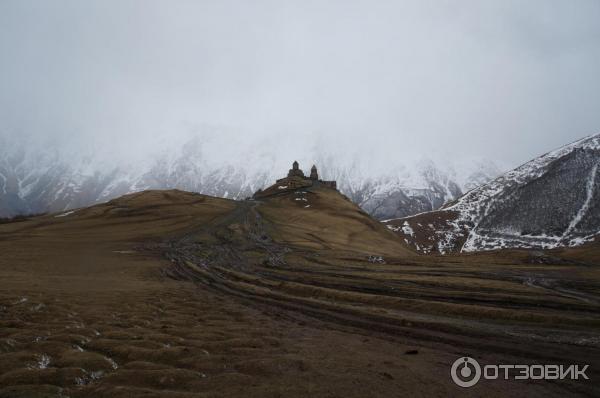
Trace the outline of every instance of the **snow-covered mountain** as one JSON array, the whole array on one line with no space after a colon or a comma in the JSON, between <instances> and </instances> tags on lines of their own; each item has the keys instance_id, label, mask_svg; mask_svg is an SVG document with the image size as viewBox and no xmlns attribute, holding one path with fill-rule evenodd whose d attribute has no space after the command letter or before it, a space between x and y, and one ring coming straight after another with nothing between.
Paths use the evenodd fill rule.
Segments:
<instances>
[{"instance_id":1,"label":"snow-covered mountain","mask_svg":"<svg viewBox=\"0 0 600 398\"><path fill-rule=\"evenodd\" d=\"M316 163L326 165L325 178L338 181L338 188L352 200L374 217L381 220L406 216L440 208L443 204L456 198L479 183L482 179L487 182L500 174L499 169L492 164L474 160L470 162L469 169L463 177L457 170L464 170L465 166L446 165L442 166L435 162L428 159L422 159L416 162L392 167L384 172L373 174L366 174L357 167L358 162L353 165L340 165L333 161Z\"/></svg>"},{"instance_id":2,"label":"snow-covered mountain","mask_svg":"<svg viewBox=\"0 0 600 398\"><path fill-rule=\"evenodd\" d=\"M395 231L418 250L424 253L461 251L465 252L506 248L553 248L561 246L574 246L593 240L600 232L600 133L585 138L543 155L469 192L455 201L445 205L442 209L405 218L386 221L389 228Z\"/></svg>"},{"instance_id":3,"label":"snow-covered mountain","mask_svg":"<svg viewBox=\"0 0 600 398\"><path fill-rule=\"evenodd\" d=\"M171 144L154 151L143 152L143 156L132 157L128 153L138 153L134 147L123 156L117 156L109 150L93 147L83 150L81 145L73 145L71 150L62 143L39 143L0 136L0 218L27 213L56 212L103 202L127 193L148 189L165 189L174 188L234 199L242 199L273 183L275 179L285 175L293 159L289 157L290 150L279 152L265 149L264 143L243 144L223 148L219 141L212 142L204 136L190 136L180 145ZM399 217L436 209L479 183L488 181L499 174L499 170L492 164L480 160L441 165L430 160L397 162L393 159L384 167L374 171L369 166L370 160L358 154L354 155L329 153L323 145L309 145L305 148L297 148L298 144L292 141L290 146L303 157L298 159L307 172L312 163L316 163L323 179L337 179L339 190L371 214L380 219Z\"/></svg>"}]
</instances>

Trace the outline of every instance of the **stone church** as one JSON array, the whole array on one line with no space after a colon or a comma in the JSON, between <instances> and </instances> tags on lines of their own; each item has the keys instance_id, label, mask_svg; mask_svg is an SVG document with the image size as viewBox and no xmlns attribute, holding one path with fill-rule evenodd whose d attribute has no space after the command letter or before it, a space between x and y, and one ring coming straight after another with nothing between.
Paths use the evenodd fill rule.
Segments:
<instances>
[{"instance_id":1,"label":"stone church","mask_svg":"<svg viewBox=\"0 0 600 398\"><path fill-rule=\"evenodd\" d=\"M300 169L297 161L294 161L291 169L289 169L287 177L276 180L276 184L264 190L260 190L253 196L258 197L262 197L272 195L284 191L310 187L315 186L322 186L334 189L337 189L336 181L330 181L320 180L318 174L317 167L313 164L309 177L305 176L304 172Z\"/></svg>"}]
</instances>

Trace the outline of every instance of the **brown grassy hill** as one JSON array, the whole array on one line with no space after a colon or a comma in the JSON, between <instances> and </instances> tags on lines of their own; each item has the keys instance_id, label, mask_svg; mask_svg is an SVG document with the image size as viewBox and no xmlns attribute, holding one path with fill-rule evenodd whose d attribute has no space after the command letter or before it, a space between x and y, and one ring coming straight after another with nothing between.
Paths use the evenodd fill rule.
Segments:
<instances>
[{"instance_id":1,"label":"brown grassy hill","mask_svg":"<svg viewBox=\"0 0 600 398\"><path fill-rule=\"evenodd\" d=\"M512 380L483 383L465 391L454 385L447 375L453 361L466 353L486 363L589 363L591 380L599 378L600 269L578 261L533 262L525 255L416 256L389 232L332 189L316 187L240 203L181 191L150 191L129 195L97 206L0 225L0 397L305 397L390 397L402 393L425 396L533 396L598 395L598 383L522 383Z\"/></svg>"},{"instance_id":2,"label":"brown grassy hill","mask_svg":"<svg viewBox=\"0 0 600 398\"><path fill-rule=\"evenodd\" d=\"M0 245L4 254L3 258L2 279L6 286L29 286L34 281L59 289L102 289L121 285L124 290L132 288L131 282L124 274L136 279L143 278L148 270L145 260L127 255L134 252L135 246L150 240L160 240L164 237L185 230L199 223L208 223L233 209L236 202L179 191L149 191L124 196L104 204L78 210L32 218L27 221L5 224L0 227Z\"/></svg>"},{"instance_id":3,"label":"brown grassy hill","mask_svg":"<svg viewBox=\"0 0 600 398\"><path fill-rule=\"evenodd\" d=\"M309 187L261 199L262 204L256 208L268 223L276 239L286 244L318 250L345 250L367 254L400 257L411 256L415 254L404 245L386 228L379 222L373 219L356 205L336 190L324 187Z\"/></svg>"}]
</instances>

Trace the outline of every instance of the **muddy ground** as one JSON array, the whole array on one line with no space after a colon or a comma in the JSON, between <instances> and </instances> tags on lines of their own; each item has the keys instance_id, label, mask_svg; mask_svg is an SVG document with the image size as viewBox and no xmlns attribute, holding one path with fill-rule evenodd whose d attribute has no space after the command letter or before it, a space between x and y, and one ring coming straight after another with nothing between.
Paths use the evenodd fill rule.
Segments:
<instances>
[{"instance_id":1,"label":"muddy ground","mask_svg":"<svg viewBox=\"0 0 600 398\"><path fill-rule=\"evenodd\" d=\"M288 193L265 200L236 202L177 191L153 191L130 195L99 206L0 225L0 397L264 397L525 396L600 396L600 270L596 251L587 249L561 253L509 252L462 256L419 256L406 249L395 236L334 191L319 189ZM590 380L564 381L483 380L467 390L453 384L449 369L456 359L467 354L483 364L587 364Z\"/></svg>"}]
</instances>

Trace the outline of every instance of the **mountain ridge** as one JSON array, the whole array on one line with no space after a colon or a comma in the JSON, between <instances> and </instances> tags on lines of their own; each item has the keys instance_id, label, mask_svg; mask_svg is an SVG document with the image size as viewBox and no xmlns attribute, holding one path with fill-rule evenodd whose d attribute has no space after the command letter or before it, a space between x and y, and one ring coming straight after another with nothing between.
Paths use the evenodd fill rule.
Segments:
<instances>
[{"instance_id":1,"label":"mountain ridge","mask_svg":"<svg viewBox=\"0 0 600 398\"><path fill-rule=\"evenodd\" d=\"M62 211L104 202L128 193L151 189L180 189L224 198L241 199L252 196L257 190L267 186L278 177L275 172L292 161L281 156L250 150L245 163L234 153L227 153L223 160L216 161L214 152L218 150L197 137L188 140L182 145L136 159L105 161L95 151L81 153L31 144L26 145L15 140L3 140L0 152L0 218L19 214ZM399 217L438 208L446 202L459 196L466 190L499 174L498 167L473 160L458 172L450 165L441 165L427 159L416 162L399 164L384 171L369 172L365 159L356 158L340 159L316 149L310 157L326 179L337 180L339 190L374 217L380 219ZM311 166L306 160L302 167Z\"/></svg>"},{"instance_id":2,"label":"mountain ridge","mask_svg":"<svg viewBox=\"0 0 600 398\"><path fill-rule=\"evenodd\" d=\"M468 252L472 251L522 247L548 249L564 246L576 246L592 240L600 230L600 208L592 198L598 195L596 187L600 184L598 170L600 162L600 133L578 140L533 159L487 183L468 192L459 198L446 204L438 211L420 214L403 219L387 220L388 227L398 233L420 251L442 253L460 251Z\"/></svg>"}]
</instances>

